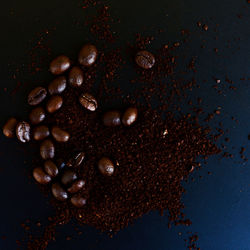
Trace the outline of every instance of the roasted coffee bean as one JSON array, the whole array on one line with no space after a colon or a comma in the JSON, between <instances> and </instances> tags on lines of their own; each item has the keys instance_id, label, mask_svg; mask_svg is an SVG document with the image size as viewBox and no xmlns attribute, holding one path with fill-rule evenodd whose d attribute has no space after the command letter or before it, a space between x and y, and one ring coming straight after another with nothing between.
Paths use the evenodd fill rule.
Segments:
<instances>
[{"instance_id":1,"label":"roasted coffee bean","mask_svg":"<svg viewBox=\"0 0 250 250\"><path fill-rule=\"evenodd\" d=\"M52 141L48 139L47 139L41 143L40 150L40 154L42 158L46 160L46 159L50 159L54 158L55 153L55 149L54 145Z\"/></svg>"},{"instance_id":2,"label":"roasted coffee bean","mask_svg":"<svg viewBox=\"0 0 250 250\"><path fill-rule=\"evenodd\" d=\"M82 189L85 185L85 181L83 180L77 180L66 190L70 193L76 193Z\"/></svg>"},{"instance_id":3,"label":"roasted coffee bean","mask_svg":"<svg viewBox=\"0 0 250 250\"><path fill-rule=\"evenodd\" d=\"M51 131L52 135L57 142L66 142L68 141L70 137L69 133L63 130L56 126L54 126Z\"/></svg>"},{"instance_id":4,"label":"roasted coffee bean","mask_svg":"<svg viewBox=\"0 0 250 250\"><path fill-rule=\"evenodd\" d=\"M45 110L41 107L36 107L38 108L34 108L31 112L30 111L29 118L32 124L37 124L41 122L45 119L46 115L45 114Z\"/></svg>"},{"instance_id":5,"label":"roasted coffee bean","mask_svg":"<svg viewBox=\"0 0 250 250\"><path fill-rule=\"evenodd\" d=\"M153 54L147 51L139 51L136 55L135 60L138 66L140 66L140 67L145 69L149 69L153 67L155 63L155 58Z\"/></svg>"},{"instance_id":6,"label":"roasted coffee bean","mask_svg":"<svg viewBox=\"0 0 250 250\"><path fill-rule=\"evenodd\" d=\"M70 170L66 170L63 174L61 180L62 183L67 186L68 185L69 185L74 181L77 179L77 175L74 171Z\"/></svg>"},{"instance_id":7,"label":"roasted coffee bean","mask_svg":"<svg viewBox=\"0 0 250 250\"><path fill-rule=\"evenodd\" d=\"M30 135L31 131L30 133L31 128L29 124L27 122L23 121L21 122L19 122L16 127L16 135L19 140L24 143L28 142L29 140L30 142Z\"/></svg>"},{"instance_id":8,"label":"roasted coffee bean","mask_svg":"<svg viewBox=\"0 0 250 250\"><path fill-rule=\"evenodd\" d=\"M96 100L92 95L88 93L86 93L82 94L79 98L79 100L82 106L91 111L95 111L96 110L98 105L97 106L97 102Z\"/></svg>"},{"instance_id":9,"label":"roasted coffee bean","mask_svg":"<svg viewBox=\"0 0 250 250\"><path fill-rule=\"evenodd\" d=\"M50 64L50 69L51 73L55 75L59 75L66 71L70 68L71 64L70 59L66 56L62 55L60 56L59 56L53 60Z\"/></svg>"},{"instance_id":10,"label":"roasted coffee bean","mask_svg":"<svg viewBox=\"0 0 250 250\"><path fill-rule=\"evenodd\" d=\"M56 164L58 167L59 171L65 168L66 164L62 158L60 158L56 160Z\"/></svg>"},{"instance_id":11,"label":"roasted coffee bean","mask_svg":"<svg viewBox=\"0 0 250 250\"><path fill-rule=\"evenodd\" d=\"M58 77L51 82L48 87L48 90L51 95L60 94L66 89L67 81L65 76L60 76Z\"/></svg>"},{"instance_id":12,"label":"roasted coffee bean","mask_svg":"<svg viewBox=\"0 0 250 250\"><path fill-rule=\"evenodd\" d=\"M59 171L56 165L53 161L49 160L47 160L46 162L45 160L44 166L45 172L51 176L52 177L56 177L58 175Z\"/></svg>"},{"instance_id":13,"label":"roasted coffee bean","mask_svg":"<svg viewBox=\"0 0 250 250\"><path fill-rule=\"evenodd\" d=\"M103 157L99 160L98 165L99 170L101 173L102 174L106 176L110 176L113 175L115 169L114 166L113 162L108 158L107 157Z\"/></svg>"},{"instance_id":14,"label":"roasted coffee bean","mask_svg":"<svg viewBox=\"0 0 250 250\"><path fill-rule=\"evenodd\" d=\"M50 134L49 130L47 126L41 125L42 126L35 127L33 131L33 138L36 140L42 140L49 136Z\"/></svg>"},{"instance_id":15,"label":"roasted coffee bean","mask_svg":"<svg viewBox=\"0 0 250 250\"><path fill-rule=\"evenodd\" d=\"M68 167L73 167L73 166L75 167L80 166L83 161L85 157L85 153L83 152L79 152L75 153L74 157L69 160L67 164Z\"/></svg>"},{"instance_id":16,"label":"roasted coffee bean","mask_svg":"<svg viewBox=\"0 0 250 250\"><path fill-rule=\"evenodd\" d=\"M78 87L82 85L84 78L83 72L80 67L76 66L72 68L69 73L69 83L72 85L70 86Z\"/></svg>"},{"instance_id":17,"label":"roasted coffee bean","mask_svg":"<svg viewBox=\"0 0 250 250\"><path fill-rule=\"evenodd\" d=\"M137 108L131 107L127 109L123 115L122 119L122 123L126 126L129 126L133 124L136 120L138 115L138 111Z\"/></svg>"},{"instance_id":18,"label":"roasted coffee bean","mask_svg":"<svg viewBox=\"0 0 250 250\"><path fill-rule=\"evenodd\" d=\"M68 199L68 194L59 183L55 183L53 184L52 185L52 193L55 198L60 201L64 201Z\"/></svg>"},{"instance_id":19,"label":"roasted coffee bean","mask_svg":"<svg viewBox=\"0 0 250 250\"><path fill-rule=\"evenodd\" d=\"M47 106L47 111L50 113L52 113L56 111L62 107L63 102L63 98L61 96L56 95L54 96L53 96L48 100L47 104L46 108Z\"/></svg>"},{"instance_id":20,"label":"roasted coffee bean","mask_svg":"<svg viewBox=\"0 0 250 250\"><path fill-rule=\"evenodd\" d=\"M121 113L118 111L109 111L105 113L103 117L103 122L105 126L119 126L121 123Z\"/></svg>"},{"instance_id":21,"label":"roasted coffee bean","mask_svg":"<svg viewBox=\"0 0 250 250\"><path fill-rule=\"evenodd\" d=\"M84 66L90 66L94 64L97 58L97 48L93 45L89 44L85 44L81 49L78 58L80 64Z\"/></svg>"},{"instance_id":22,"label":"roasted coffee bean","mask_svg":"<svg viewBox=\"0 0 250 250\"><path fill-rule=\"evenodd\" d=\"M46 97L47 96L47 92L45 88L41 87L37 87L31 91L28 96L28 101L29 105L33 105L31 106L37 105L43 101Z\"/></svg>"},{"instance_id":23,"label":"roasted coffee bean","mask_svg":"<svg viewBox=\"0 0 250 250\"><path fill-rule=\"evenodd\" d=\"M17 120L14 118L10 118L5 124L3 127L3 133L6 137L11 138L13 138L15 136L15 132L17 123Z\"/></svg>"},{"instance_id":24,"label":"roasted coffee bean","mask_svg":"<svg viewBox=\"0 0 250 250\"><path fill-rule=\"evenodd\" d=\"M79 208L83 207L86 203L86 199L80 196L74 195L76 196L71 197L71 202L75 207Z\"/></svg>"},{"instance_id":25,"label":"roasted coffee bean","mask_svg":"<svg viewBox=\"0 0 250 250\"><path fill-rule=\"evenodd\" d=\"M40 167L38 167L34 169L33 172L33 176L36 181L41 184L48 184L51 180L51 179L50 175L46 174L42 168Z\"/></svg>"}]
</instances>

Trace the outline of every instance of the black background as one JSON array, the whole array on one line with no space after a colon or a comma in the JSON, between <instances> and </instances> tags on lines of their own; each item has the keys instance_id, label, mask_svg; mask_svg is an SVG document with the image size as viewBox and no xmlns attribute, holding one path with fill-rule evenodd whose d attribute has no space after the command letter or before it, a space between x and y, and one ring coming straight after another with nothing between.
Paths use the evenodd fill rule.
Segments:
<instances>
[{"instance_id":1,"label":"black background","mask_svg":"<svg viewBox=\"0 0 250 250\"><path fill-rule=\"evenodd\" d=\"M171 43L180 39L180 30L184 28L191 31L190 42L179 51L187 56L197 56L198 73L196 77L201 85L201 89L192 93L193 97L202 96L207 110L214 110L217 106L222 106L222 113L219 119L214 121L214 126L220 119L229 130L228 150L236 154L233 160L212 158L202 170L193 174L196 181L185 184L188 193L183 197L186 207L184 211L193 223L189 228L179 226L168 229L167 218L161 217L156 212L146 215L111 239L92 228L86 227L82 229L84 235L78 236L72 229L72 224L58 229L57 241L50 244L48 249L142 249L173 250L186 248L183 239L188 237L187 231L198 232L199 238L198 245L203 249L250 249L250 174L249 163L242 163L238 153L242 145L247 148L246 155L249 154L249 143L247 137L250 132L249 127L250 106L249 97L249 80L241 81L241 77L250 77L250 7L245 0L200 0L177 0L129 1L105 1L111 8L111 13L122 20L116 28L120 36L120 44L133 39L135 33L143 31L147 34L155 34L160 27L166 30L152 44L152 49L156 49L160 44ZM1 30L0 49L1 58L0 73L0 102L1 112L0 125L2 126L9 116L24 117L27 113L26 97L30 89L41 84L46 85L51 78L48 72L44 71L31 76L27 66L30 61L30 49L37 41L40 33L49 30L48 38L52 52L51 57L45 56L41 66L45 67L54 56L64 53L74 58L82 43L93 39L86 28L76 24L77 20L83 23L85 15L79 6L79 1L46 1L25 1L9 0L1 4L0 26ZM0 250L16 249L15 240L23 238L25 232L19 224L29 219L33 222L41 221L46 224L46 218L53 213L46 199L39 191L33 180L29 180L27 170L31 163L28 150L15 140L10 140L1 135L0 140L0 191L1 195L0 218ZM224 87L226 75L233 80L237 90L230 92L226 86L222 96L210 87L214 84L212 76L221 79ZM196 26L198 20L209 25L209 29L206 33ZM17 93L12 94L19 81L20 83ZM230 116L235 116L240 122L232 121ZM214 47L219 49L218 56L213 52ZM73 240L66 241L66 236L73 236ZM201 44L205 45L206 49L201 49ZM213 31L218 23L217 32ZM207 175L210 170L213 175ZM208 80L205 84L204 79Z\"/></svg>"}]
</instances>

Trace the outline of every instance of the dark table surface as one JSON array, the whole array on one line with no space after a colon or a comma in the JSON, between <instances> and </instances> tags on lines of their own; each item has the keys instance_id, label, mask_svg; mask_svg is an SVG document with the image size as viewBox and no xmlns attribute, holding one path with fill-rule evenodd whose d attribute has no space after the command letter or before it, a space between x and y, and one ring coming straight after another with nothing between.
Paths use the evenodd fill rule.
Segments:
<instances>
[{"instance_id":1,"label":"dark table surface","mask_svg":"<svg viewBox=\"0 0 250 250\"><path fill-rule=\"evenodd\" d=\"M199 236L198 246L202 249L250 250L250 164L241 160L238 153L241 146L247 147L245 155L249 154L249 142L247 137L250 132L250 79L250 5L244 0L197 0L113 1L106 1L111 7L112 14L120 18L122 23L118 26L121 39L130 40L136 32L154 33L156 29L163 28L167 31L151 46L156 49L159 44L169 43L180 40L180 32L182 28L191 30L190 42L184 48L185 56L197 56L197 70L196 79L201 83L201 89L192 95L202 96L207 110L213 110L220 105L223 109L219 119L214 121L214 126L222 119L224 128L229 129L228 136L230 141L227 145L229 151L234 153L235 157L231 160L212 157L202 169L192 174L195 180L183 184L187 191L183 198L185 205L184 213L194 222L190 227L179 226L168 229L167 219L154 212L143 217L111 239L92 228L84 227L82 236L78 236L72 229L72 224L58 229L57 241L50 244L48 249L106 249L125 250L129 249L160 250L174 250L185 249L184 239L188 237L188 232L197 232ZM84 16L77 0L70 1L56 0L50 1L11 0L1 3L0 18L1 35L0 44L1 63L0 68L0 104L1 110L0 125L2 126L9 116L23 117L27 113L26 96L32 87L41 84L45 84L51 79L47 71L30 76L27 66L30 59L29 51L39 37L37 33L50 29L53 33L51 42L52 56L63 53L71 56L78 50L80 45L88 40L89 32L74 24L76 20L84 20ZM53 213L46 198L42 195L34 181L27 178L27 169L30 164L29 153L17 141L6 139L1 133L0 138L0 191L1 195L0 218L0 250L16 249L16 240L24 237L24 231L20 224L26 220L46 222L46 218ZM214 76L220 79L224 85L226 77L234 81L237 90L232 91L225 90L221 96L212 88ZM199 20L209 26L208 32L203 32L195 24ZM65 236L73 236L73 240L67 241ZM238 123L232 120L231 115L238 119ZM213 52L214 48L218 48L218 55ZM206 49L201 49L201 44L205 45ZM16 85L21 85L15 93ZM48 57L43 64L48 64ZM244 76L246 80L240 80Z\"/></svg>"}]
</instances>

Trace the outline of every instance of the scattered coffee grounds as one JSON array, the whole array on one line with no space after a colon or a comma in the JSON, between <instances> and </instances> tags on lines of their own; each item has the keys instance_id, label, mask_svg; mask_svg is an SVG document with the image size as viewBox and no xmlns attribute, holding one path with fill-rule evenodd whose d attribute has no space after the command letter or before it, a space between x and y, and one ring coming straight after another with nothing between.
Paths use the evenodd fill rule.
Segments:
<instances>
[{"instance_id":1,"label":"scattered coffee grounds","mask_svg":"<svg viewBox=\"0 0 250 250\"><path fill-rule=\"evenodd\" d=\"M79 51L78 58L69 58L65 55L55 58L48 67L55 78L46 88L38 87L31 91L28 97L28 102L33 108L30 114L30 123L11 118L2 129L6 137L14 137L16 128L17 137L22 143L32 141L32 145L36 145L38 152L34 159L33 177L45 194L51 194L51 204L56 208L56 214L49 218L49 225L45 227L43 235L39 238L29 236L28 249L45 249L51 240L55 240L55 226L66 224L73 218L81 225L89 225L111 235L126 227L136 219L151 211L157 211L168 216L169 225L190 225L191 223L182 212L184 205L181 200L184 192L182 182L188 179L189 174L201 166L200 160L222 152L214 143L223 133L223 129L218 129L218 134L214 136L209 128L199 123L199 115L204 111L200 108L194 108L194 114L183 113L179 100L187 104L187 92L197 85L193 78L186 80L176 74L177 56L173 52L181 46L181 42L175 42L173 46L165 44L156 51L148 47L155 37L143 37L138 33L135 42L129 45L126 51L134 59L127 63L136 76L128 81L129 93L120 86L117 76L125 61L122 55L122 48L107 49L107 44L102 48L92 44L84 44ZM96 17L86 23L91 25L90 31L99 42L103 40L113 43L116 38L108 23L113 21L106 6L94 1L86 1L81 8L85 9L91 6L101 6ZM194 235L189 238L188 249L200 249L195 246L198 236ZM195 72L195 57L188 64L187 72ZM208 115L207 121L220 114L219 109ZM208 26L199 22L198 26L207 31ZM97 77L101 79L99 84L94 87ZM39 105L46 105L46 110ZM199 98L198 105L203 102ZM116 86L111 84L116 80ZM112 103L119 103L115 107ZM241 155L245 152L242 148ZM134 85L140 85L137 89Z\"/></svg>"}]
</instances>

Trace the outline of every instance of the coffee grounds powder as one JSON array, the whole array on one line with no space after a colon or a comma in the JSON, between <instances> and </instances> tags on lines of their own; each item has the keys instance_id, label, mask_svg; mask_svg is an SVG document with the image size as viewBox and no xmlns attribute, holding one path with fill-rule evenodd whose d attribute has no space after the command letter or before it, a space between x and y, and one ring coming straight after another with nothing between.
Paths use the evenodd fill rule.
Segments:
<instances>
[{"instance_id":1,"label":"coffee grounds powder","mask_svg":"<svg viewBox=\"0 0 250 250\"><path fill-rule=\"evenodd\" d=\"M97 15L86 22L98 43L105 41L103 48L99 48L99 56L96 64L89 68L83 68L85 83L78 89L68 87L62 95L64 102L62 108L53 115L48 115L44 124L50 127L56 125L70 133L71 139L65 144L55 142L56 150L56 164L68 162L77 152L84 152L86 156L82 164L74 169L78 176L86 182L86 187L79 193L88 201L83 208L74 208L70 202L59 202L52 198L50 203L56 208L56 214L52 217L48 217L49 225L45 227L43 235L39 238L29 235L28 249L45 249L50 241L55 239L56 226L66 224L73 218L81 225L89 225L112 235L127 226L138 218L151 211L157 211L168 216L169 220L169 226L182 224L187 225L192 224L182 212L184 205L181 200L184 190L181 183L187 179L190 173L202 165L198 162L202 158L207 159L208 156L220 153L220 149L215 146L215 141L218 137L210 134L210 129L199 124L198 120L202 110L196 109L194 115L182 113L182 103L187 104L187 90L192 90L196 85L194 78L185 81L183 73L176 70L178 58L173 52L180 46L179 41L172 46L164 44L160 49L154 52L156 63L151 70L144 70L137 67L131 60L129 64L130 70L134 70L136 75L133 79L128 80L132 90L126 90L120 85L118 79L119 73L126 61L122 56L123 48L112 48L114 41L117 37L112 31L110 23L114 22L109 13L109 8L101 3L92 0L84 2L82 6L83 10L90 7L98 8ZM129 106L138 107L138 119L132 126L128 127L121 126L113 128L105 127L102 122L102 117L105 111L115 108L123 112ZM86 111L78 102L79 93L89 92L94 95L98 102L98 109L94 112ZM147 37L137 34L134 43L130 44L126 50L127 54L134 55L138 50L147 49L154 37ZM111 158L115 165L115 172L113 176L105 177L100 174L97 167L98 160L103 156ZM193 58L185 70L189 72L195 72L195 58ZM47 195L51 193L51 185L41 186L41 190ZM190 240L189 249L196 249L193 243L198 237L196 236ZM43 162L35 159L35 166L42 166Z\"/></svg>"}]
</instances>

